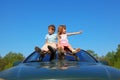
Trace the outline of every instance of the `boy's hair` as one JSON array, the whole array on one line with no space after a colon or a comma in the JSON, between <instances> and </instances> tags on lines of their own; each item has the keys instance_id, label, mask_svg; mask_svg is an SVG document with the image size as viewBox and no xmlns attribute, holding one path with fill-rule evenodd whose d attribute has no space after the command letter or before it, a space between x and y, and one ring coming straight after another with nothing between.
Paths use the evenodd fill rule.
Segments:
<instances>
[{"instance_id":1,"label":"boy's hair","mask_svg":"<svg viewBox=\"0 0 120 80\"><path fill-rule=\"evenodd\" d=\"M58 35L61 35L63 31L63 29L66 29L66 25L59 25L58 30Z\"/></svg>"},{"instance_id":2,"label":"boy's hair","mask_svg":"<svg viewBox=\"0 0 120 80\"><path fill-rule=\"evenodd\" d=\"M51 24L53 25L49 25L48 28L49 30L51 28L55 33L55 25Z\"/></svg>"}]
</instances>

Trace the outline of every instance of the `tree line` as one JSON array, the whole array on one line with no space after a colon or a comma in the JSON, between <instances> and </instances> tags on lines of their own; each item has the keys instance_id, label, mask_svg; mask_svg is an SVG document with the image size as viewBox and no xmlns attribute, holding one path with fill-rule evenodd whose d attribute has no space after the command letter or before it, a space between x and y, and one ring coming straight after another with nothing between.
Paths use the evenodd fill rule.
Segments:
<instances>
[{"instance_id":1,"label":"tree line","mask_svg":"<svg viewBox=\"0 0 120 80\"><path fill-rule=\"evenodd\" d=\"M11 67L13 67L13 63L16 61L21 61L25 58L22 53L9 52L8 54L7 54L3 57L0 56L0 71L7 69Z\"/></svg>"},{"instance_id":2,"label":"tree line","mask_svg":"<svg viewBox=\"0 0 120 80\"><path fill-rule=\"evenodd\" d=\"M96 54L98 53L95 53L95 52L91 50L87 50L90 54L94 56L97 60L101 61L105 61L109 64L108 65L113 67L118 68L120 69L120 44L119 44L116 50L117 51L112 51L107 53L106 55L102 56L101 57Z\"/></svg>"},{"instance_id":3,"label":"tree line","mask_svg":"<svg viewBox=\"0 0 120 80\"><path fill-rule=\"evenodd\" d=\"M117 51L112 51L107 53L106 55L102 56L101 57L96 54L98 53L96 53L92 50L86 50L97 59L100 61L104 61L108 62L108 65L113 67L118 68L120 69L120 44L119 44L116 50ZM7 54L3 57L0 56L0 71L7 69L11 67L13 67L13 63L16 61L21 61L25 59L25 58L22 53L9 52L8 54Z\"/></svg>"}]
</instances>

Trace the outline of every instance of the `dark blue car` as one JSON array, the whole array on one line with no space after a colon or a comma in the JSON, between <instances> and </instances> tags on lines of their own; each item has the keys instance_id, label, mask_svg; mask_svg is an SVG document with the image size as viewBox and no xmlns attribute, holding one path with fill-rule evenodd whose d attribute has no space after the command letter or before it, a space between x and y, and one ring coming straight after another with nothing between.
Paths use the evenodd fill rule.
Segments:
<instances>
[{"instance_id":1,"label":"dark blue car","mask_svg":"<svg viewBox=\"0 0 120 80\"><path fill-rule=\"evenodd\" d=\"M120 70L106 65L104 65L97 60L87 52L85 50L81 50L81 51L75 54L76 57L77 55L77 59L72 55L69 53L65 53L65 55L64 60L58 59L58 52L56 52L56 58L51 61L50 60L50 55L48 54L46 54L42 60L41 62L40 59L40 53L36 52L34 52L27 57L26 59L16 66L13 67L7 70L0 72L0 80L120 80Z\"/></svg>"}]
</instances>

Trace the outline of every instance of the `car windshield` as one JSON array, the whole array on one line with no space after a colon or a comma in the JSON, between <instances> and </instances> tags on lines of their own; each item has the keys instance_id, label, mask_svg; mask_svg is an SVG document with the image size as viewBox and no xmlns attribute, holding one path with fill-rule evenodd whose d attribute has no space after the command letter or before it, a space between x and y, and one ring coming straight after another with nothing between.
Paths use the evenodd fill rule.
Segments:
<instances>
[{"instance_id":1,"label":"car windshield","mask_svg":"<svg viewBox=\"0 0 120 80\"><path fill-rule=\"evenodd\" d=\"M81 50L81 51L75 54L75 56L69 54L71 53L65 53L65 60L71 61L75 61L86 62L93 62L93 63L97 62L97 60L87 52L83 50ZM24 63L29 62L41 62L40 59L41 58L40 53L36 52L34 52L24 60ZM46 54L42 60L42 62L45 62L50 61L50 54ZM55 60L58 60L58 52L56 52L56 56ZM77 61L75 57L76 55L78 59Z\"/></svg>"}]
</instances>

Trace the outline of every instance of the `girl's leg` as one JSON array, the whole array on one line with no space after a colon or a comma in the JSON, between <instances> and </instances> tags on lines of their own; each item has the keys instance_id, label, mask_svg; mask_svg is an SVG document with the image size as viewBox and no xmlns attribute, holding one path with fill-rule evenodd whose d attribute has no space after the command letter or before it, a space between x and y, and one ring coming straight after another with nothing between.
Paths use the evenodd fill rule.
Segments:
<instances>
[{"instance_id":1,"label":"girl's leg","mask_svg":"<svg viewBox=\"0 0 120 80\"><path fill-rule=\"evenodd\" d=\"M74 54L80 51L80 48L74 49L72 48L70 44L69 45L68 47L72 52Z\"/></svg>"},{"instance_id":2,"label":"girl's leg","mask_svg":"<svg viewBox=\"0 0 120 80\"><path fill-rule=\"evenodd\" d=\"M58 53L64 53L64 47L60 46L62 47L58 47Z\"/></svg>"},{"instance_id":3,"label":"girl's leg","mask_svg":"<svg viewBox=\"0 0 120 80\"><path fill-rule=\"evenodd\" d=\"M58 46L58 58L63 60L64 58L64 47L62 46Z\"/></svg>"},{"instance_id":4,"label":"girl's leg","mask_svg":"<svg viewBox=\"0 0 120 80\"><path fill-rule=\"evenodd\" d=\"M69 43L68 47L71 51L75 51L74 50L70 44Z\"/></svg>"}]
</instances>

